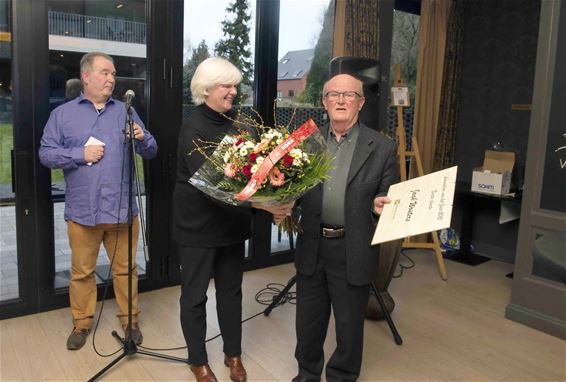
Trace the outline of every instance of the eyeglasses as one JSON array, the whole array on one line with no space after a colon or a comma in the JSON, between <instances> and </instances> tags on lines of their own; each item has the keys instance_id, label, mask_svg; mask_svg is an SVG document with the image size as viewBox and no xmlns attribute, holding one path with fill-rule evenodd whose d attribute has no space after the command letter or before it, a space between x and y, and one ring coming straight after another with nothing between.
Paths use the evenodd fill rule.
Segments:
<instances>
[{"instance_id":1,"label":"eyeglasses","mask_svg":"<svg viewBox=\"0 0 566 382\"><path fill-rule=\"evenodd\" d=\"M338 92L334 91L330 91L325 94L326 98L331 101L335 101L339 100L340 96L343 96L345 101L352 101L356 99L356 97L362 97L360 94L354 91Z\"/></svg>"}]
</instances>

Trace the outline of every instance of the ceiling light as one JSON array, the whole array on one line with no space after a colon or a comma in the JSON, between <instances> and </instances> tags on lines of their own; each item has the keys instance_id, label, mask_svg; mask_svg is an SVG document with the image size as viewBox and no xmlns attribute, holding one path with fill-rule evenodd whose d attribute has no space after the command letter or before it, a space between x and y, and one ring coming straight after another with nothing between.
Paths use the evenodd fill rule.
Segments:
<instances>
[{"instance_id":1,"label":"ceiling light","mask_svg":"<svg viewBox=\"0 0 566 382\"><path fill-rule=\"evenodd\" d=\"M118 3L116 6L117 9L119 9L123 7L125 5L122 3Z\"/></svg>"}]
</instances>

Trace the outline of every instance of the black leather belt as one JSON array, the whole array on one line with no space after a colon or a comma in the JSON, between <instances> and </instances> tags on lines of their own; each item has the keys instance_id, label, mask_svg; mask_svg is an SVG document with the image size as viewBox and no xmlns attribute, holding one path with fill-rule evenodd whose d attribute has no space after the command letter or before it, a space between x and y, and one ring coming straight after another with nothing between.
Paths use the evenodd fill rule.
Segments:
<instances>
[{"instance_id":1,"label":"black leather belt","mask_svg":"<svg viewBox=\"0 0 566 382\"><path fill-rule=\"evenodd\" d=\"M337 227L321 226L321 235L326 238L340 238L344 237L346 233L344 227Z\"/></svg>"}]
</instances>

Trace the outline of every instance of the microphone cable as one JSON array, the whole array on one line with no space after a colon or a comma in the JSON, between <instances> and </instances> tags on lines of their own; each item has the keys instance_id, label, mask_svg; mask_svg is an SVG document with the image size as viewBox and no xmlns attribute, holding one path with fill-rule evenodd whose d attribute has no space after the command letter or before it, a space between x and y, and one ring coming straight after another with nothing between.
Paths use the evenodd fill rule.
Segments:
<instances>
[{"instance_id":1,"label":"microphone cable","mask_svg":"<svg viewBox=\"0 0 566 382\"><path fill-rule=\"evenodd\" d=\"M114 247L112 251L112 256L110 256L110 262L105 281L106 281L101 302L101 307L96 319L92 337L92 343L93 349L98 356L103 357L109 357L113 356L122 350L123 350L123 346L117 349L116 351L106 354L100 353L96 347L95 340L96 335L107 296L110 284L108 281L112 273L113 264L116 257L118 240L119 238L120 213L122 204L123 182L126 164L126 153L130 151L128 144L128 139L124 138L124 144L125 148L123 150L120 179L120 181L118 211L118 216L115 225L116 229ZM131 180L132 179L128 179L128 185ZM128 203L130 203L129 196L128 198ZM128 274L131 272L128 269ZM115 283L112 280L112 285Z\"/></svg>"},{"instance_id":2,"label":"microphone cable","mask_svg":"<svg viewBox=\"0 0 566 382\"><path fill-rule=\"evenodd\" d=\"M262 305L270 305L275 299L282 292L286 285L279 283L268 283L265 288L262 289L256 293L255 298L256 302ZM296 292L289 292L291 291L285 293L280 300L275 306L276 307L280 306L288 302L289 304L296 305Z\"/></svg>"},{"instance_id":3,"label":"microphone cable","mask_svg":"<svg viewBox=\"0 0 566 382\"><path fill-rule=\"evenodd\" d=\"M278 283L268 283L266 287L257 292L255 296L255 301L262 305L270 305L273 301L282 291L285 285ZM296 292L287 292L275 307L281 306L287 302L295 306L296 302ZM171 351L187 349L187 345L171 348L152 348L138 345L139 348L152 351ZM242 324L254 318L264 314L263 310L241 321ZM220 337L222 333L221 332L216 335L205 340L205 344Z\"/></svg>"},{"instance_id":4,"label":"microphone cable","mask_svg":"<svg viewBox=\"0 0 566 382\"><path fill-rule=\"evenodd\" d=\"M405 265L400 263L398 263L399 271L398 273L393 275L392 278L398 278L402 276L405 269L410 269L414 267L415 267L415 263L412 259L412 258L407 255L406 250L407 249L400 249L400 254L404 256L409 262L409 265Z\"/></svg>"}]
</instances>

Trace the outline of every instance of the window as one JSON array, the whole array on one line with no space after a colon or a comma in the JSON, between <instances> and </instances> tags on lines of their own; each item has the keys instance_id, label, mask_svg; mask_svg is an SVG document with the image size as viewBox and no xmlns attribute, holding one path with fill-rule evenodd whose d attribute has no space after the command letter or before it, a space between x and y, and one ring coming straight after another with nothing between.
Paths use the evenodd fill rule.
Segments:
<instances>
[{"instance_id":1,"label":"window","mask_svg":"<svg viewBox=\"0 0 566 382\"><path fill-rule=\"evenodd\" d=\"M112 56L117 74L113 97L122 100L127 90L132 89L136 95L134 103L135 109L144 123L147 121L146 92L147 54L146 35L147 29L145 9L145 1L129 0L120 2L119 7L109 3L91 0L64 1L48 0L50 79L49 107L53 109L77 96L82 89L80 82L80 60L83 55L91 50L89 46L98 46L99 50ZM55 288L66 287L69 283L71 263L71 250L68 242L64 217L65 201L65 186L62 169L51 170L54 227L55 227L55 272L54 284ZM101 246L96 269L97 283L103 282L110 277L109 262L104 246ZM137 248L136 259L140 276L145 274L146 264L144 257L142 236L140 232ZM137 155L137 169L141 184L144 184L143 175L143 160ZM142 195L142 204L145 213L147 205L145 195Z\"/></svg>"},{"instance_id":2,"label":"window","mask_svg":"<svg viewBox=\"0 0 566 382\"><path fill-rule=\"evenodd\" d=\"M292 127L296 127L310 117L318 124L322 124L325 114L321 104L322 94L322 87L328 75L330 58L332 58L332 39L334 31L334 1L328 0L314 0L299 2L295 0L280 0L279 54L278 88L283 90L284 94L288 94L292 99L286 98L281 102L277 102L277 122L285 126L289 122L295 108L296 112ZM311 70L315 71L314 75L309 75Z\"/></svg>"},{"instance_id":3,"label":"window","mask_svg":"<svg viewBox=\"0 0 566 382\"><path fill-rule=\"evenodd\" d=\"M184 0L184 43L183 66L183 119L187 118L194 108L190 92L190 81L198 65L208 57L219 55L226 58L238 67L243 72L244 78L238 89L238 95L235 103L240 103L244 106L250 106L253 102L253 70L255 39L255 1L249 1L236 11L252 16L248 21L234 25L235 14L226 10L235 1L229 0ZM252 57L241 59L243 50L250 53ZM242 47L240 41L244 41L249 38L249 43ZM229 24L223 26L223 21ZM239 57L234 60L229 57Z\"/></svg>"},{"instance_id":4,"label":"window","mask_svg":"<svg viewBox=\"0 0 566 382\"><path fill-rule=\"evenodd\" d=\"M332 54L332 37L334 30L334 1L328 0L311 0L307 1L287 0L280 0L280 12L278 81L277 88L282 90L277 92L276 116L277 124L287 126L291 129L298 127L309 118L313 119L317 125L321 126L324 122L325 113L320 101L323 83L327 77L329 64ZM274 224L271 245L272 253L294 248L294 237L290 235L283 235ZM318 75L311 77L322 79L318 82L309 83L309 72L313 63L318 63L316 70ZM299 74L308 80L299 79ZM288 98L283 98L283 94L288 94Z\"/></svg>"}]
</instances>

